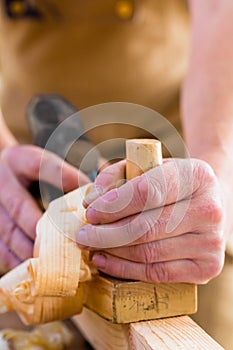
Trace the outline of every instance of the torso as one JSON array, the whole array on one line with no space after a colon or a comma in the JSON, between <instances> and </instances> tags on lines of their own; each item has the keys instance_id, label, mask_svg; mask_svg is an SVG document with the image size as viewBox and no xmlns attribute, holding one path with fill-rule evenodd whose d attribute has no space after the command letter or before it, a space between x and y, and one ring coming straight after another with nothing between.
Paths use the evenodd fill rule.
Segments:
<instances>
[{"instance_id":1,"label":"torso","mask_svg":"<svg viewBox=\"0 0 233 350\"><path fill-rule=\"evenodd\" d=\"M105 102L120 101L130 102L146 106L156 110L166 116L177 128L179 124L178 115L178 103L179 87L186 68L187 62L189 31L189 25L187 9L184 0L130 0L126 1L104 0L95 0L94 5L92 0L71 0L67 1L49 0L34 1L34 16L29 14L20 18L8 17L2 2L1 25L1 47L3 82L2 105L4 116L9 126L17 137L25 140L29 138L29 134L24 115L26 106L28 102L34 94L51 92L61 94L67 98L80 109L96 104ZM124 3L130 8L125 12L118 6ZM113 133L117 135L122 131L113 129ZM92 135L96 143L99 139Z\"/></svg>"}]
</instances>

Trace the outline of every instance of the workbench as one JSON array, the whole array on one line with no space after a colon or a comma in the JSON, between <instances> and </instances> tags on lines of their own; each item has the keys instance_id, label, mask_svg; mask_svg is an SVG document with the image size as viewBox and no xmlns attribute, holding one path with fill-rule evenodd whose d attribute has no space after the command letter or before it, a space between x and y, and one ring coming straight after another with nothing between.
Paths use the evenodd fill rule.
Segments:
<instances>
[{"instance_id":1,"label":"workbench","mask_svg":"<svg viewBox=\"0 0 233 350\"><path fill-rule=\"evenodd\" d=\"M219 345L195 323L187 316L182 316L151 321L143 322L139 322L129 325L111 324L88 309L84 308L83 313L73 318L73 322L82 327L80 332L77 327L67 325L74 336L74 341L67 350L93 350L91 344L94 344L96 350L132 350L141 348L147 350L151 349L156 350L181 349L186 350L223 350L223 348ZM10 313L0 316L0 328L28 329L21 322L15 313ZM91 343L89 344L85 339Z\"/></svg>"},{"instance_id":2,"label":"workbench","mask_svg":"<svg viewBox=\"0 0 233 350\"><path fill-rule=\"evenodd\" d=\"M2 329L9 328L17 330L28 330L32 329L30 327L26 327L20 320L17 315L18 314L11 312L13 313L9 313L0 315L0 330ZM70 347L65 350L91 350L93 349L84 338L81 333L80 333L76 327L68 326L68 327L71 331L74 337L74 340Z\"/></svg>"}]
</instances>

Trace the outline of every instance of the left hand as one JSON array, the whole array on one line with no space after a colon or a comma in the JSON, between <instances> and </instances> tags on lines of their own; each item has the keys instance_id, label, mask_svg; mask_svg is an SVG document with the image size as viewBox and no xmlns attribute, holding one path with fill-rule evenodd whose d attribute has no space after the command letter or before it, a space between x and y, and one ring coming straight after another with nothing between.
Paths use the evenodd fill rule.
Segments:
<instances>
[{"instance_id":1,"label":"left hand","mask_svg":"<svg viewBox=\"0 0 233 350\"><path fill-rule=\"evenodd\" d=\"M225 244L223 231L223 212L220 186L212 169L206 162L195 159L166 159L162 165L120 186L125 175L125 161L120 162L108 167L100 173L95 182L94 190L86 197L85 201L87 208L86 216L89 223L77 235L77 242L83 246L94 251L93 262L99 270L116 277L154 282L174 282L205 283L220 273L223 266Z\"/></svg>"},{"instance_id":2,"label":"left hand","mask_svg":"<svg viewBox=\"0 0 233 350\"><path fill-rule=\"evenodd\" d=\"M16 145L4 148L0 155L0 232L0 274L5 273L33 255L34 240L36 235L36 225L42 214L41 210L29 191L29 187L32 181L43 181L62 189L65 193L77 188L79 184L84 184L90 181L84 174L52 153L35 146L29 145Z\"/></svg>"}]
</instances>

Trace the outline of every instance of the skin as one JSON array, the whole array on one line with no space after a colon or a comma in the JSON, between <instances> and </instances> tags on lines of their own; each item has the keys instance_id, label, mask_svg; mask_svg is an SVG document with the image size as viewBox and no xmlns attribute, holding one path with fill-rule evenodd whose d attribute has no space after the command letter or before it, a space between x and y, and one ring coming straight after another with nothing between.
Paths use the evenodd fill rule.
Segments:
<instances>
[{"instance_id":1,"label":"skin","mask_svg":"<svg viewBox=\"0 0 233 350\"><path fill-rule=\"evenodd\" d=\"M42 212L37 203L28 190L32 181L42 180L63 189L64 192L68 192L78 187L79 184L82 185L89 182L89 179L75 168L71 166L55 155L49 152L45 152L38 147L29 145L17 145L16 141L10 133L4 133L5 137L1 140L3 149L0 156L0 219L1 223L0 234L0 270L2 273L6 272L28 258L32 256L33 250L33 244L36 232L36 226L37 222L41 216ZM41 167L42 158L45 166ZM57 176L60 172L61 177Z\"/></svg>"},{"instance_id":2,"label":"skin","mask_svg":"<svg viewBox=\"0 0 233 350\"><path fill-rule=\"evenodd\" d=\"M159 170L155 169L147 173L148 182L145 181L145 174L120 187L116 184L124 177L124 163L116 164L100 174L96 181L96 190L85 200L88 224L77 235L77 241L82 245L94 251L93 262L101 271L117 277L159 282L184 282L205 283L220 273L223 265L226 241L232 229L232 203L233 183L232 179L233 167L232 153L233 145L233 129L232 125L233 105L232 99L233 83L233 51L231 42L233 3L229 1L205 0L194 0L189 2L192 20L191 35L190 62L182 88L181 111L185 138L192 160L173 160L180 171L178 178L171 161L166 160ZM177 227L169 230L167 224L175 207L184 205L187 196L189 200L188 207L182 220ZM122 247L113 248L117 241L116 236L126 233L130 236L131 242ZM190 193L184 192L189 183L194 185ZM125 198L130 198L129 205L125 204ZM108 240L108 247L101 242ZM193 167L190 173L190 161ZM141 230L141 239L137 238ZM143 206L147 200L147 207ZM106 213L110 210L111 214Z\"/></svg>"},{"instance_id":3,"label":"skin","mask_svg":"<svg viewBox=\"0 0 233 350\"><path fill-rule=\"evenodd\" d=\"M233 163L231 153L233 138L232 118L233 108L232 96L233 86L233 72L232 68L233 56L232 41L233 24L232 20L233 6L232 1L206 0L192 0L189 5L192 19L191 34L191 50L189 66L183 85L181 105L184 133L191 156L191 160L165 160L163 166L122 185L122 181L125 177L125 163L121 162L107 168L100 174L95 184L95 190L86 199L88 224L77 235L77 242L89 249L93 250L93 262L101 270L113 276L159 282L191 282L204 283L220 273L223 265L226 240L232 227L231 213L233 208L231 203ZM6 139L1 139L1 148L6 150L1 153L0 174L0 182L2 190L7 183L8 191L3 190L0 198L2 221L0 236L1 241L0 251L1 263L6 271L31 254L36 222L42 214L27 191L28 183L39 178L39 167L42 151L32 146L14 146L15 140L8 132ZM68 191L77 186L78 171L64 166L63 171L64 189ZM43 178L53 183L60 163L49 154L45 157L50 170L49 174L43 173ZM184 215L178 223L170 225L174 207L180 209ZM124 245L116 248L117 236L126 232L131 241ZM26 251L16 248L20 246L21 240L25 242ZM174 172L174 164L179 171ZM25 210L21 209L22 202Z\"/></svg>"},{"instance_id":4,"label":"skin","mask_svg":"<svg viewBox=\"0 0 233 350\"><path fill-rule=\"evenodd\" d=\"M190 161L192 168L191 172L186 160L176 160L176 167L173 160L168 160L162 165L164 176L161 176L161 170L157 168L118 187L112 188L115 181L123 178L125 163L116 164L103 171L96 180L96 189L86 197L85 203L87 207L86 217L89 222L78 235L77 240L88 248L94 251L93 263L102 271L113 276L130 279L138 279L151 282L187 282L204 283L220 272L223 265L224 255L223 230L223 210L218 181L210 166L206 163L195 158ZM113 247L118 244L119 236L128 236L130 242L123 247L109 248L111 241ZM180 220L169 225L174 218L173 211L175 207L181 213ZM101 244L105 243L110 242L107 248L101 250ZM125 198L130 198L129 202L125 204ZM100 188L103 194L98 196ZM178 175L176 168L181 171ZM188 186L191 181L193 186ZM119 203L124 203L120 208ZM141 229L141 235L137 237Z\"/></svg>"}]
</instances>

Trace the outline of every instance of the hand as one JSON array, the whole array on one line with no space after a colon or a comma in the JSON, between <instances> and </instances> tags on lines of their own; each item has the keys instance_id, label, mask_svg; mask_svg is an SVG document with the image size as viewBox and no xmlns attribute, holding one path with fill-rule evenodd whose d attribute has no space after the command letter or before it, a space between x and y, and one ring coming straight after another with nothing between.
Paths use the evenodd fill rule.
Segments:
<instances>
[{"instance_id":1,"label":"hand","mask_svg":"<svg viewBox=\"0 0 233 350\"><path fill-rule=\"evenodd\" d=\"M1 224L0 231L0 272L3 273L14 267L22 261L32 256L33 250L33 243L36 232L36 224L42 213L35 200L29 192L28 189L32 181L42 180L61 188L66 192L77 188L79 184L83 184L89 182L87 177L55 155L38 147L37 146L17 146L6 148L1 152L0 161L0 220ZM41 168L41 162L43 158L43 165Z\"/></svg>"},{"instance_id":2,"label":"hand","mask_svg":"<svg viewBox=\"0 0 233 350\"><path fill-rule=\"evenodd\" d=\"M121 162L107 168L97 177L94 189L85 199L85 205L89 205L87 209L86 216L89 223L77 235L77 242L81 245L94 251L93 261L99 270L116 277L154 282L179 282L204 283L220 273L223 265L225 245L223 231L223 214L221 194L218 182L211 167L205 162L194 159L167 159L162 166L156 168L120 186L124 177L125 162ZM123 241L126 236L124 246L119 247Z\"/></svg>"}]
</instances>

